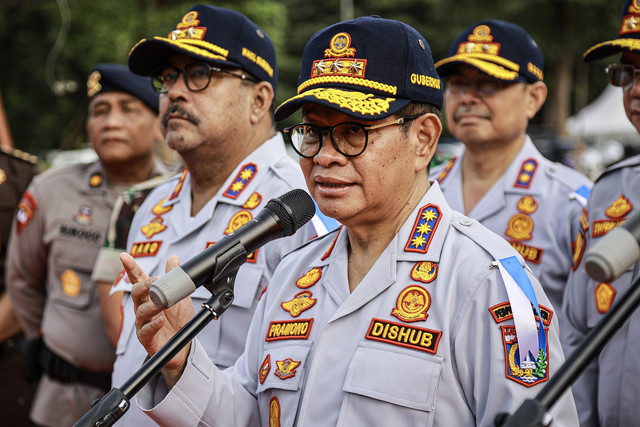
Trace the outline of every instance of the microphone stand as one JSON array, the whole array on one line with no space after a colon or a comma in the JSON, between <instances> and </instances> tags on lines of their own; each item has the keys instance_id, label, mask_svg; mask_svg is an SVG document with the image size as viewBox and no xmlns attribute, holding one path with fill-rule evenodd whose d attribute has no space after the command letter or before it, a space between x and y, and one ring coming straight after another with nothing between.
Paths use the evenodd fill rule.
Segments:
<instances>
[{"instance_id":1,"label":"microphone stand","mask_svg":"<svg viewBox=\"0 0 640 427\"><path fill-rule=\"evenodd\" d=\"M495 427L540 427L544 426L546 412L560 397L581 374L599 353L610 338L624 323L633 313L640 304L640 274L632 282L630 287L601 319L565 361L557 374L553 376L535 398L525 400L515 413L511 415L503 414L496 415Z\"/></svg>"},{"instance_id":2,"label":"microphone stand","mask_svg":"<svg viewBox=\"0 0 640 427\"><path fill-rule=\"evenodd\" d=\"M203 309L199 312L186 324L155 354L150 358L122 385L121 390L115 387L98 401L93 404L91 409L79 420L75 423L73 427L101 427L112 426L130 408L130 399L149 381L160 372L163 367L184 347L212 320L217 320L231 304L234 298L233 289L238 269L247 259L247 254L240 243L228 251L218 260L218 265L224 265L219 274L209 284L204 285L213 295L203 305Z\"/></svg>"}]
</instances>

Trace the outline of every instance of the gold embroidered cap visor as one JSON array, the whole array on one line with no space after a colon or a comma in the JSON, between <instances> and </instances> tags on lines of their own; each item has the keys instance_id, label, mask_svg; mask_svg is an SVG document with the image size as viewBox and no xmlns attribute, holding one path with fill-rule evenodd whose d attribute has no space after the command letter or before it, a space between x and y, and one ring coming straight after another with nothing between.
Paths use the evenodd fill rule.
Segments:
<instances>
[{"instance_id":1,"label":"gold embroidered cap visor","mask_svg":"<svg viewBox=\"0 0 640 427\"><path fill-rule=\"evenodd\" d=\"M303 92L291 98L283 103L276 109L274 117L276 121L282 120L294 113L306 103L312 103L321 105L339 111L344 114L355 119L375 121L383 119L392 115L403 108L411 102L410 100L374 95L373 94L339 88L327 87L317 87Z\"/></svg>"},{"instance_id":2,"label":"gold embroidered cap visor","mask_svg":"<svg viewBox=\"0 0 640 427\"><path fill-rule=\"evenodd\" d=\"M509 82L513 81L524 80L524 77L517 79L520 77L518 64L500 57L491 58L491 60L487 59L488 55L476 54L459 54L442 60L436 63L436 67L439 74L444 77L451 74L454 69L461 64L468 65L475 68L496 79ZM491 61L500 61L498 63Z\"/></svg>"},{"instance_id":3,"label":"gold embroidered cap visor","mask_svg":"<svg viewBox=\"0 0 640 427\"><path fill-rule=\"evenodd\" d=\"M624 51L628 51L636 53L640 53L640 39L632 38L622 38L603 42L593 46L583 53L583 57L584 61L589 62L601 59Z\"/></svg>"}]
</instances>

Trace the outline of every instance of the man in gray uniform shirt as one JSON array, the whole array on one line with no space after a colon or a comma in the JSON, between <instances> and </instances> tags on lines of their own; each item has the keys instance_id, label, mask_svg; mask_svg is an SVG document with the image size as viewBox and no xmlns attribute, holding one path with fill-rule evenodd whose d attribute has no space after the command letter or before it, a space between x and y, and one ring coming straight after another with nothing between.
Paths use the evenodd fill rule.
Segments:
<instances>
[{"instance_id":1,"label":"man in gray uniform shirt","mask_svg":"<svg viewBox=\"0 0 640 427\"><path fill-rule=\"evenodd\" d=\"M86 128L90 143L98 155L99 161L51 170L36 177L21 198L12 228L7 267L7 287L17 316L25 334L31 340L32 372L41 371L42 375L31 411L31 418L42 426L69 426L89 409L91 402L110 388L110 374L115 357L114 347L108 340L103 327L96 286L90 277L98 252L103 243L113 204L118 194L131 185L165 172L165 167L155 160L154 149L156 142L162 140L158 117L158 97L151 85L150 79L134 75L124 65L98 64L89 75L87 84L89 104Z\"/></svg>"},{"instance_id":2,"label":"man in gray uniform shirt","mask_svg":"<svg viewBox=\"0 0 640 427\"><path fill-rule=\"evenodd\" d=\"M640 407L638 400L640 385L635 373L640 371L640 358L638 354L640 339L640 311L636 310L629 320L612 336L596 359L577 380L573 388L582 427L601 426L605 427L638 425L640 418ZM586 251L600 240L607 232L620 225L640 208L640 156L634 156L607 168L595 182L584 213L580 218ZM561 325L562 341L567 355L583 342L585 337L609 310L614 303L628 291L632 282L640 273L640 263L636 263L611 283L594 281L587 275L582 257L578 267L571 275L567 285L563 309L567 321ZM606 67L610 84L623 88L623 103L628 119L640 133L640 84L637 77L640 66L640 1L628 0L624 4L619 35L616 39L603 42L592 47L584 53L584 60L590 62L614 55L619 55L619 62Z\"/></svg>"},{"instance_id":3,"label":"man in gray uniform shirt","mask_svg":"<svg viewBox=\"0 0 640 427\"><path fill-rule=\"evenodd\" d=\"M211 363L203 350L206 342L197 338L167 365L137 396L137 404L161 425L270 426L493 426L496 415L515 411L524 399L534 397L563 362L557 320L544 309L549 303L539 283L518 253L504 240L474 220L450 209L436 181L429 181L428 169L442 129L439 112L444 100L427 41L416 30L401 22L366 16L334 25L317 32L305 46L297 94L276 109L275 119L285 119L302 107L302 123L285 130L298 154L307 185L322 212L340 221L344 226L293 251L280 262L253 318L244 352L233 367L222 372ZM148 300L149 280L132 257L123 253L122 258L133 286L137 336L151 355L193 314L191 302L187 299L164 311ZM570 392L552 409L555 426L576 426L577 416ZM171 258L168 267L176 266L178 260Z\"/></svg>"},{"instance_id":4,"label":"man in gray uniform shirt","mask_svg":"<svg viewBox=\"0 0 640 427\"><path fill-rule=\"evenodd\" d=\"M541 49L529 34L518 25L499 20L484 20L472 24L460 33L452 43L447 57L436 63L438 73L444 78L447 125L452 134L466 145L463 153L433 171L433 175L438 181L446 198L453 208L467 214L507 240L523 257L540 281L552 305L549 309L558 317L565 285L574 264L574 247L578 245L579 227L575 218L581 214L592 182L577 171L544 158L526 132L528 123L536 114L546 100L547 88L543 81L544 61Z\"/></svg>"}]
</instances>

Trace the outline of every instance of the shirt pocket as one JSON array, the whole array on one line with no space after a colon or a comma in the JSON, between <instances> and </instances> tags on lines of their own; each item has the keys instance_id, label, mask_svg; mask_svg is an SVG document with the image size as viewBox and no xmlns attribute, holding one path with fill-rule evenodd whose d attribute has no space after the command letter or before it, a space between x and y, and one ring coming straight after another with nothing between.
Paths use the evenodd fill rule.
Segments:
<instances>
[{"instance_id":1,"label":"shirt pocket","mask_svg":"<svg viewBox=\"0 0 640 427\"><path fill-rule=\"evenodd\" d=\"M268 419L267 426L275 419L279 420L278 426L287 427L294 425L296 410L291 408L298 408L306 367L307 360L312 343L305 342L300 344L265 348L258 373L257 394L258 392L261 416L264 421Z\"/></svg>"},{"instance_id":2,"label":"shirt pocket","mask_svg":"<svg viewBox=\"0 0 640 427\"><path fill-rule=\"evenodd\" d=\"M343 387L345 394L337 426L365 425L370 426L386 426L394 424L398 420L403 420L403 425L432 426L437 392L442 369L443 358L435 355L414 355L402 349L395 351L379 347L374 344L362 343L351 360Z\"/></svg>"},{"instance_id":3,"label":"shirt pocket","mask_svg":"<svg viewBox=\"0 0 640 427\"><path fill-rule=\"evenodd\" d=\"M79 310L85 310L96 302L96 288L90 277L92 269L99 246L80 242L58 241L51 255L51 284L48 289L50 299L52 304Z\"/></svg>"}]
</instances>

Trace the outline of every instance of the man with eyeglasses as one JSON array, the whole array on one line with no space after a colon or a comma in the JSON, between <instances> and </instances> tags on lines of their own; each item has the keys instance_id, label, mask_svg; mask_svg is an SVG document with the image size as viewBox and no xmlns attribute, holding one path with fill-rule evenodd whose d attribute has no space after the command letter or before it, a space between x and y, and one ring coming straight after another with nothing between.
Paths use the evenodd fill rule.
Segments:
<instances>
[{"instance_id":1,"label":"man with eyeglasses","mask_svg":"<svg viewBox=\"0 0 640 427\"><path fill-rule=\"evenodd\" d=\"M168 145L180 155L186 166L182 173L153 190L135 214L127 240L127 250L149 275L162 276L168 256L177 255L183 263L253 219L270 200L305 184L297 162L287 154L282 137L275 129L272 105L277 85L277 70L275 49L269 37L254 23L237 11L206 5L196 5L183 16L167 37L154 37L140 41L130 52L129 67L134 73L152 76L153 86L160 94L161 127ZM205 350L212 362L221 369L232 365L243 350L249 323L259 299L268 286L277 288L280 284L270 282L273 271L284 255L315 236L326 233L332 222L323 223L317 216L292 237L276 240L257 250L239 270L235 282L233 303L219 320L211 323L200 333ZM113 385L119 387L132 376L145 360L147 353L135 337L135 315L130 294L131 285L125 277L119 277L112 291L124 291L122 327L117 346L117 359L114 366ZM133 405L118 424L137 426L153 423ZM212 294L202 286L192 296L193 306L197 311Z\"/></svg>"},{"instance_id":2,"label":"man with eyeglasses","mask_svg":"<svg viewBox=\"0 0 640 427\"><path fill-rule=\"evenodd\" d=\"M640 407L638 403L640 387L633 373L640 371L640 360L637 356L640 340L640 311L636 311L609 340L598 356L572 386L582 426L624 426L637 425L640 418ZM608 232L636 213L640 207L640 156L634 156L607 168L595 182L583 216L586 252ZM571 275L567 284L563 309L566 321L560 328L566 352L572 351L580 345L593 328L611 308L629 289L633 281L640 273L640 263L636 263L611 283L595 281L587 275L583 260L579 259L579 266ZM619 54L619 62L605 67L611 85L622 87L624 106L628 119L640 133L640 85L637 78L640 67L640 33L637 28L637 23L640 19L640 2L630 0L625 2L622 12L622 19L617 38L597 44L586 51L583 56L587 63Z\"/></svg>"},{"instance_id":3,"label":"man with eyeglasses","mask_svg":"<svg viewBox=\"0 0 640 427\"><path fill-rule=\"evenodd\" d=\"M371 16L338 23L315 33L304 49L297 95L284 102L274 113L279 121L302 109L302 123L286 130L298 155L308 188L322 212L342 222L342 227L288 254L277 268L253 318L244 354L226 371L217 370L203 351L204 339L196 338L163 369L163 373L138 393L137 402L158 424L166 425L265 426L369 426L492 425L497 414L514 411L525 398L534 396L563 361L555 318L533 314L532 303L520 286L528 289L536 307L550 305L539 283L511 246L476 221L450 209L436 182L429 182L428 168L442 129L439 113L444 100L427 41L413 28L400 22ZM132 283L138 337L150 355L192 315L192 305L186 300L167 310L161 310L148 300L149 279L130 256L121 257ZM566 396L553 410L556 426L575 426L578 420L571 397Z\"/></svg>"},{"instance_id":4,"label":"man with eyeglasses","mask_svg":"<svg viewBox=\"0 0 640 427\"><path fill-rule=\"evenodd\" d=\"M569 274L576 264L575 258L583 248L579 225L573 219L580 216L591 186L590 180L574 170L544 158L526 132L528 123L540 109L547 97L547 88L543 80L543 54L536 42L520 26L500 20L483 20L468 27L458 35L451 45L447 57L435 64L445 83L445 100L447 123L450 133L465 145L463 153L433 171L445 196L454 209L464 212L507 240L522 256L539 279L553 306L547 308L556 318L561 307L563 291Z\"/></svg>"}]
</instances>

